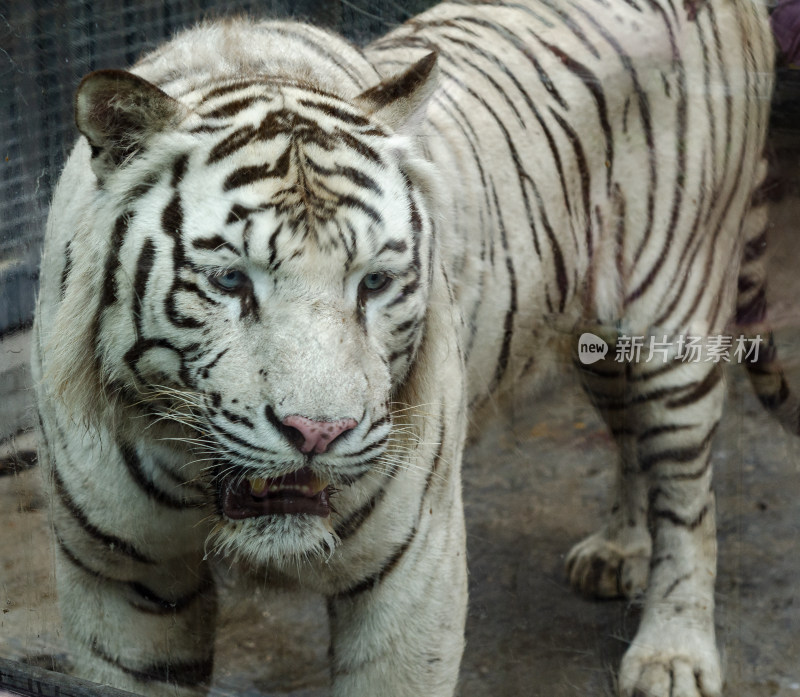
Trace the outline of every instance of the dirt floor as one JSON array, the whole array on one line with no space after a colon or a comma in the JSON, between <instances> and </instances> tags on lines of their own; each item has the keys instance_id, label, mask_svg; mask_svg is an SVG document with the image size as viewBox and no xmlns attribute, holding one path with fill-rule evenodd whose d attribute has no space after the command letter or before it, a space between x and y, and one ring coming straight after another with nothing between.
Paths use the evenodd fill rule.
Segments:
<instances>
[{"instance_id":1,"label":"dirt floor","mask_svg":"<svg viewBox=\"0 0 800 697\"><path fill-rule=\"evenodd\" d=\"M571 593L562 568L569 547L598 527L608 503L614 454L611 440L573 381L566 376L539 398L524 400L509 419L497 419L465 456L464 489L468 523L471 600L460 686L460 696L606 697L614 694L614 673L639 620L635 603L587 601ZM742 369L728 370L729 393L726 416L716 438L714 459L719 519L718 633L727 679L726 695L742 697L800 697L800 440L789 437L763 412L750 391ZM318 696L327 694L327 619L322 599L226 587L216 663L214 694ZM60 636L53 581L53 556L36 467L0 475L0 655L50 668L68 666L68 656ZM796 178L786 177L772 232L772 314L793 384L800 390L800 233L800 191ZM25 362L26 336L5 339L0 363ZM796 177L800 169L800 150L780 149L782 171ZM32 432L17 444L21 452L30 448L36 437Z\"/></svg>"}]
</instances>

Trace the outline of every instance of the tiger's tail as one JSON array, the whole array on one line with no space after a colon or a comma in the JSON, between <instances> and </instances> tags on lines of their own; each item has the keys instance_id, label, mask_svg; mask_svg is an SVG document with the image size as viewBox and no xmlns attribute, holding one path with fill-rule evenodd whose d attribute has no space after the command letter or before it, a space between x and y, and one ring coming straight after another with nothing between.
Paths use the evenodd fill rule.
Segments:
<instances>
[{"instance_id":1,"label":"tiger's tail","mask_svg":"<svg viewBox=\"0 0 800 697\"><path fill-rule=\"evenodd\" d=\"M767 237L769 200L772 186L767 178L754 192L750 210L743 225L744 244L738 282L738 289L736 309L736 323L751 342L760 340L757 353L745 358L744 362L755 393L764 408L774 416L788 432L800 436L800 397L789 388L782 365L778 357L773 332L767 321Z\"/></svg>"}]
</instances>

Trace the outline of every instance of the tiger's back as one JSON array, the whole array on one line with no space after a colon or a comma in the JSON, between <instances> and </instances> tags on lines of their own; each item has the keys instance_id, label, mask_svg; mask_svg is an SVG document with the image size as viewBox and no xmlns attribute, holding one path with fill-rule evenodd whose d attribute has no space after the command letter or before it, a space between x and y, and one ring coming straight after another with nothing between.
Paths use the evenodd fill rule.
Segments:
<instances>
[{"instance_id":1,"label":"tiger's back","mask_svg":"<svg viewBox=\"0 0 800 697\"><path fill-rule=\"evenodd\" d=\"M448 180L444 193L447 225L441 225L440 237L465 323L464 342L470 379L470 402L475 405L554 359L548 341L539 335L549 326L561 334L579 320L609 324L625 320L628 334L643 334L654 328L670 333L722 334L733 314L737 270L744 240L741 224L764 173L762 150L772 86L772 36L758 6L747 1L708 3L694 19L671 3L620 3L596 13L591 5L540 2L521 5L442 3L369 47L368 54L386 74L425 50L437 50L442 77L423 129L426 148Z\"/></svg>"}]
</instances>

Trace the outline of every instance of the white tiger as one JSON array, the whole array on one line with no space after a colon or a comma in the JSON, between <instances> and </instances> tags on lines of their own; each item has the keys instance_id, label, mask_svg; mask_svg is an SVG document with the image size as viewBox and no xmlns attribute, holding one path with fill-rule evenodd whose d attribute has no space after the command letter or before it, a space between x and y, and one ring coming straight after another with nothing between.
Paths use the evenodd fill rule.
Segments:
<instances>
[{"instance_id":1,"label":"white tiger","mask_svg":"<svg viewBox=\"0 0 800 697\"><path fill-rule=\"evenodd\" d=\"M736 312L743 323L763 321L763 206L750 204L764 172L762 152L771 89L772 45L763 10L749 0L713 0L684 9L671 0L522 0L485 3L445 2L362 50L329 33L304 24L231 20L207 23L180 35L126 71L100 71L86 76L76 96L76 122L82 134L54 195L43 259L33 362L43 438L41 454L51 492L61 609L79 675L145 694L190 694L211 679L216 599L209 563L225 556L279 584L301 585L329 598L333 695L452 695L457 682L467 597L460 463L468 423L509 386L538 373L562 338L592 331L612 343L606 359L581 369L583 382L621 446L617 496L607 527L572 550L567 566L572 584L587 594L632 596L646 588L644 617L620 670L621 696L714 697L723 689L713 619L716 554L709 448L721 411L723 384L716 363L616 363L613 347L620 330L632 335L719 335ZM770 405L781 406L780 375L769 355L754 367Z\"/></svg>"}]
</instances>

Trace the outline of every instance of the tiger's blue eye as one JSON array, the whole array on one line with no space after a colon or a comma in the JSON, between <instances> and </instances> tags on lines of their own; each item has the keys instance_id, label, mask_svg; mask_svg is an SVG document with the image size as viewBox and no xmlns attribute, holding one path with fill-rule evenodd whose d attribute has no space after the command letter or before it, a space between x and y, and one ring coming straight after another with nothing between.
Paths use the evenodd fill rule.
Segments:
<instances>
[{"instance_id":1,"label":"tiger's blue eye","mask_svg":"<svg viewBox=\"0 0 800 697\"><path fill-rule=\"evenodd\" d=\"M392 277L383 273L377 272L375 273L371 273L367 275L362 279L361 284L364 290L374 293L383 290L389 283Z\"/></svg>"},{"instance_id":2,"label":"tiger's blue eye","mask_svg":"<svg viewBox=\"0 0 800 697\"><path fill-rule=\"evenodd\" d=\"M220 289L229 292L235 292L246 286L249 282L248 276L244 273L235 269L230 269L220 274L212 274L208 276L210 283Z\"/></svg>"}]
</instances>

